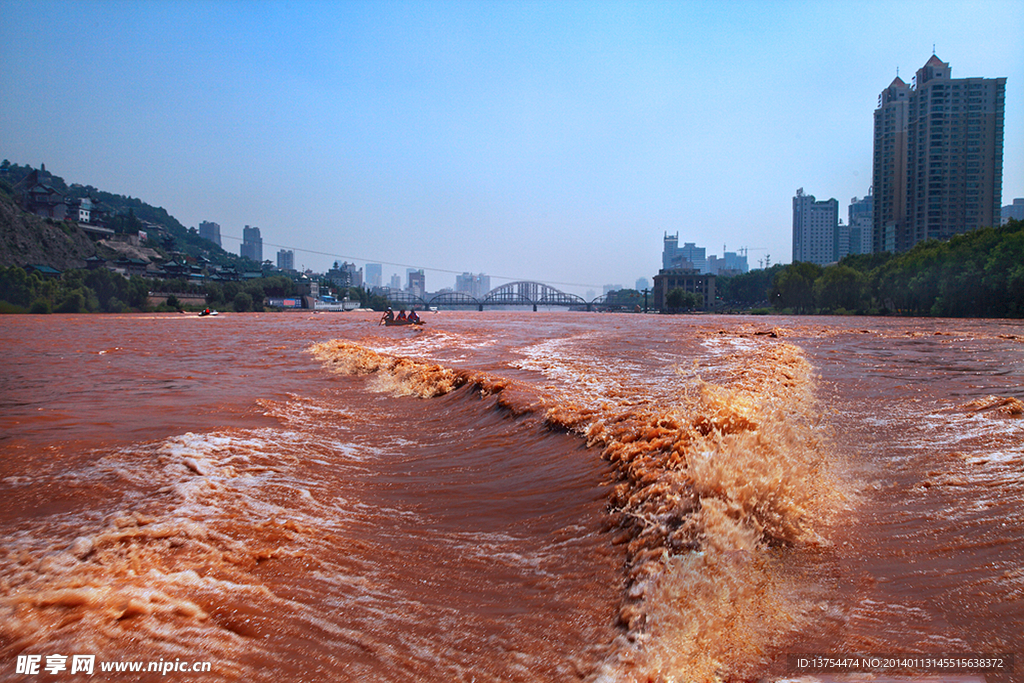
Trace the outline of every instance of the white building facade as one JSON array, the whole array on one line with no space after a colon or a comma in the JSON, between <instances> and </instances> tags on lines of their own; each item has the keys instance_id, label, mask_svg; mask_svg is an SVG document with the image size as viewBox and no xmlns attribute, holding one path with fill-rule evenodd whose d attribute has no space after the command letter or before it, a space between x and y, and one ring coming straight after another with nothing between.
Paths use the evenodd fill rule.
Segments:
<instances>
[{"instance_id":1,"label":"white building facade","mask_svg":"<svg viewBox=\"0 0 1024 683\"><path fill-rule=\"evenodd\" d=\"M824 265L837 261L840 244L838 213L838 201L834 198L822 201L816 201L815 196L806 194L801 187L793 199L793 232L792 237L793 261L809 262Z\"/></svg>"}]
</instances>

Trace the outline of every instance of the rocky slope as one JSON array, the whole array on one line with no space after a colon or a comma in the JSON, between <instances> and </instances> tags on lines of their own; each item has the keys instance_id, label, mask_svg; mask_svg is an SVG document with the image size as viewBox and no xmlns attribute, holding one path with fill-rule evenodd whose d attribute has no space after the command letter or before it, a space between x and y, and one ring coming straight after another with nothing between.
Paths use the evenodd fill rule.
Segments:
<instances>
[{"instance_id":1,"label":"rocky slope","mask_svg":"<svg viewBox=\"0 0 1024 683\"><path fill-rule=\"evenodd\" d=\"M85 259L96 254L96 246L90 238L73 223L51 221L22 211L8 194L0 192L0 266L25 266L29 264L42 264L61 270L84 267Z\"/></svg>"}]
</instances>

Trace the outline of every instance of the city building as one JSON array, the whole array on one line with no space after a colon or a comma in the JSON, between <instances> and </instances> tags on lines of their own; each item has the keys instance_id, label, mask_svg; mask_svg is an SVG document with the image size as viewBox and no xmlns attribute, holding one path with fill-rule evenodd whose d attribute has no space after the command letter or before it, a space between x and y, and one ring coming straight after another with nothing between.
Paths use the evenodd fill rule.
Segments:
<instances>
[{"instance_id":1,"label":"city building","mask_svg":"<svg viewBox=\"0 0 1024 683\"><path fill-rule=\"evenodd\" d=\"M337 287L361 287L363 283L363 273L362 269L358 269L354 263L340 262L335 261L332 268L327 271L326 279Z\"/></svg>"},{"instance_id":2,"label":"city building","mask_svg":"<svg viewBox=\"0 0 1024 683\"><path fill-rule=\"evenodd\" d=\"M678 247L678 234L670 236L665 232L662 269L666 270L675 269L695 269L702 273L708 273L708 267L705 247L697 247L694 243L685 243L682 247Z\"/></svg>"},{"instance_id":3,"label":"city building","mask_svg":"<svg viewBox=\"0 0 1024 683\"><path fill-rule=\"evenodd\" d=\"M837 261L839 257L840 241L838 215L838 201L834 198L817 202L815 196L806 194L801 187L793 199L792 260L824 265Z\"/></svg>"},{"instance_id":4,"label":"city building","mask_svg":"<svg viewBox=\"0 0 1024 683\"><path fill-rule=\"evenodd\" d=\"M850 233L850 227L844 223L842 219L838 219L834 243L834 261L838 261L850 253L851 244Z\"/></svg>"},{"instance_id":5,"label":"city building","mask_svg":"<svg viewBox=\"0 0 1024 683\"><path fill-rule=\"evenodd\" d=\"M873 209L874 201L872 188L869 188L868 194L860 199L853 197L848 208L849 254L868 254L873 252Z\"/></svg>"},{"instance_id":6,"label":"city building","mask_svg":"<svg viewBox=\"0 0 1024 683\"><path fill-rule=\"evenodd\" d=\"M654 277L653 296L653 305L655 310L665 310L668 293L677 288L699 295L703 300L702 308L706 310L711 308L715 302L715 282L716 276L712 274L703 274L695 269L663 269Z\"/></svg>"},{"instance_id":7,"label":"city building","mask_svg":"<svg viewBox=\"0 0 1024 683\"><path fill-rule=\"evenodd\" d=\"M382 286L382 264L378 263L367 263L365 266L365 282L368 287L373 288L378 288Z\"/></svg>"},{"instance_id":8,"label":"city building","mask_svg":"<svg viewBox=\"0 0 1024 683\"><path fill-rule=\"evenodd\" d=\"M407 291L411 294L418 297L423 298L426 292L425 285L425 275L423 270L408 269L407 274L408 282Z\"/></svg>"},{"instance_id":9,"label":"city building","mask_svg":"<svg viewBox=\"0 0 1024 683\"><path fill-rule=\"evenodd\" d=\"M1006 224L1010 219L1019 220L1024 220L1024 198L1015 198L1011 205L1003 206L1001 212L1001 223Z\"/></svg>"},{"instance_id":10,"label":"city building","mask_svg":"<svg viewBox=\"0 0 1024 683\"><path fill-rule=\"evenodd\" d=\"M95 206L91 198L86 197L78 199L68 198L67 200L69 217L71 217L79 222L89 224L92 220Z\"/></svg>"},{"instance_id":11,"label":"city building","mask_svg":"<svg viewBox=\"0 0 1024 683\"><path fill-rule=\"evenodd\" d=\"M455 292L465 293L479 300L484 298L491 290L489 276L482 273L478 274L473 274L467 272L456 276Z\"/></svg>"},{"instance_id":12,"label":"city building","mask_svg":"<svg viewBox=\"0 0 1024 683\"><path fill-rule=\"evenodd\" d=\"M214 222L202 221L199 226L199 236L214 243L222 247L220 229L220 225Z\"/></svg>"},{"instance_id":13,"label":"city building","mask_svg":"<svg viewBox=\"0 0 1024 683\"><path fill-rule=\"evenodd\" d=\"M641 277L636 280L635 285L635 290L642 292L650 287L649 281L645 278Z\"/></svg>"},{"instance_id":14,"label":"city building","mask_svg":"<svg viewBox=\"0 0 1024 683\"><path fill-rule=\"evenodd\" d=\"M879 104L874 113L873 178L872 190L874 197L873 207L872 252L896 251L896 230L906 215L907 181L906 176L908 109L912 89L897 76L890 85L879 97Z\"/></svg>"},{"instance_id":15,"label":"city building","mask_svg":"<svg viewBox=\"0 0 1024 683\"><path fill-rule=\"evenodd\" d=\"M246 225L243 230L243 240L240 249L240 253L241 257L249 259L257 263L262 263L262 240L259 228Z\"/></svg>"},{"instance_id":16,"label":"city building","mask_svg":"<svg viewBox=\"0 0 1024 683\"><path fill-rule=\"evenodd\" d=\"M997 225L1000 217L1005 96L1005 78L978 78L952 79L951 66L934 55L917 71L911 87L897 77L881 94L874 115L873 189L876 196L873 223L873 250L901 252L926 239L944 239L982 227Z\"/></svg>"},{"instance_id":17,"label":"city building","mask_svg":"<svg viewBox=\"0 0 1024 683\"><path fill-rule=\"evenodd\" d=\"M390 284L389 286L392 291L401 291L402 287L400 274L393 274L390 279Z\"/></svg>"},{"instance_id":18,"label":"city building","mask_svg":"<svg viewBox=\"0 0 1024 683\"><path fill-rule=\"evenodd\" d=\"M296 294L303 299L303 308L311 309L315 309L316 303L320 297L320 284L318 279L314 277L312 278L304 274L296 280Z\"/></svg>"},{"instance_id":19,"label":"city building","mask_svg":"<svg viewBox=\"0 0 1024 683\"><path fill-rule=\"evenodd\" d=\"M749 268L746 249L742 249L738 252L728 252L723 250L723 257L718 257L714 255L708 257L708 267L709 273L720 276L732 277L738 275L749 272Z\"/></svg>"},{"instance_id":20,"label":"city building","mask_svg":"<svg viewBox=\"0 0 1024 683\"><path fill-rule=\"evenodd\" d=\"M672 268L672 262L678 251L678 233L671 236L665 232L664 237L664 243L662 261L662 270L667 270Z\"/></svg>"},{"instance_id":21,"label":"city building","mask_svg":"<svg viewBox=\"0 0 1024 683\"><path fill-rule=\"evenodd\" d=\"M277 269L284 271L291 271L295 270L294 265L294 251L282 249L278 251L277 258Z\"/></svg>"}]
</instances>

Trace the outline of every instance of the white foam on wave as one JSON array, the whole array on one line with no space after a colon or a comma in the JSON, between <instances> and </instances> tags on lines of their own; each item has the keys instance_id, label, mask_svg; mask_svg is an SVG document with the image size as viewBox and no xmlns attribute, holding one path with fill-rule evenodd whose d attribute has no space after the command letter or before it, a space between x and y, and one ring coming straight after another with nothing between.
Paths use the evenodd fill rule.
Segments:
<instances>
[{"instance_id":1,"label":"white foam on wave","mask_svg":"<svg viewBox=\"0 0 1024 683\"><path fill-rule=\"evenodd\" d=\"M1018 450L1014 451L1006 450L997 450L981 454L974 453L968 457L968 461L974 464L983 465L995 465L999 466L1006 465L1021 464L1024 460L1024 450Z\"/></svg>"},{"instance_id":2,"label":"white foam on wave","mask_svg":"<svg viewBox=\"0 0 1024 683\"><path fill-rule=\"evenodd\" d=\"M252 569L268 558L297 562L332 557L334 538L356 536L348 527L382 515L402 514L351 501L347 492L323 479L325 472L335 476L365 457L356 443L312 443L307 433L287 429L265 428L176 435L158 442L135 444L108 452L74 473L52 474L49 482L38 478L25 484L52 484L52 479L101 484L118 493L105 508L103 498L89 511L54 518L45 528L39 526L10 533L0 557L0 577L5 589L0 598L0 638L59 651L101 639L90 648L103 653L106 643L128 637L121 624L132 618L134 647L158 655L194 653L198 644L233 671L239 651L261 652L258 642L246 647L235 630L257 628L277 612L322 633L339 633L344 629L319 611L318 601L299 602L269 587ZM322 572L327 583L344 582L345 572L328 564ZM231 617L238 605L251 605L253 618ZM65 616L71 609L79 616L70 620Z\"/></svg>"},{"instance_id":3,"label":"white foam on wave","mask_svg":"<svg viewBox=\"0 0 1024 683\"><path fill-rule=\"evenodd\" d=\"M956 452L968 468L966 475L975 483L990 482L1003 478L1009 486L1019 485L1019 465L1024 459L1024 425L1019 418L1009 418L997 413L980 412L966 413L955 410L944 410L923 415L918 424L927 434L926 439L933 448ZM999 490L993 490L990 495L996 495Z\"/></svg>"},{"instance_id":4,"label":"white foam on wave","mask_svg":"<svg viewBox=\"0 0 1024 683\"><path fill-rule=\"evenodd\" d=\"M554 383L543 388L561 400L572 400L597 410L607 404L633 405L675 399L679 377L675 363L682 359L678 356L663 353L666 362L652 368L620 357L612 365L599 353L591 349L602 338L597 332L587 332L573 336L548 340L513 350L520 359L510 362L511 367L538 373Z\"/></svg>"},{"instance_id":5,"label":"white foam on wave","mask_svg":"<svg viewBox=\"0 0 1024 683\"><path fill-rule=\"evenodd\" d=\"M561 556L558 548L554 546L531 551L524 550L527 544L526 538L518 538L508 533L448 532L437 538L438 542L456 552L470 558L495 563L522 570L526 570L535 575L551 577L555 575L544 568L559 565Z\"/></svg>"},{"instance_id":6,"label":"white foam on wave","mask_svg":"<svg viewBox=\"0 0 1024 683\"><path fill-rule=\"evenodd\" d=\"M711 355L721 355L742 352L750 352L755 350L757 346L751 339L747 338L728 335L717 335L719 336L708 337L701 341L701 345L705 347Z\"/></svg>"},{"instance_id":7,"label":"white foam on wave","mask_svg":"<svg viewBox=\"0 0 1024 683\"><path fill-rule=\"evenodd\" d=\"M273 417L287 424L293 423L306 428L311 425L328 424L334 429L347 430L349 422L356 418L356 414L342 405L312 398L289 394L288 401L279 401L259 400L258 402L264 409L264 414Z\"/></svg>"},{"instance_id":8,"label":"white foam on wave","mask_svg":"<svg viewBox=\"0 0 1024 683\"><path fill-rule=\"evenodd\" d=\"M493 336L475 336L456 333L448 330L440 330L421 328L416 336L389 341L378 340L366 347L380 353L423 359L428 358L439 352L464 351L471 351L495 346L499 340ZM448 357L449 362L455 359Z\"/></svg>"}]
</instances>

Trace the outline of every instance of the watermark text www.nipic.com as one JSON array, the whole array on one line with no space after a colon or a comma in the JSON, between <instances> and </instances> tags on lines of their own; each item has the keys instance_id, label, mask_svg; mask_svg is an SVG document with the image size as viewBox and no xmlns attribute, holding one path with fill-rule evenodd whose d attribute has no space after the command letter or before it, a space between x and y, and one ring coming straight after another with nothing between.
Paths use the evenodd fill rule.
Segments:
<instances>
[{"instance_id":1,"label":"watermark text www.nipic.com","mask_svg":"<svg viewBox=\"0 0 1024 683\"><path fill-rule=\"evenodd\" d=\"M787 662L792 672L813 673L831 672L835 673L874 672L929 673L937 674L948 673L1012 673L1014 666L1014 657L1013 653L1001 654L925 654L917 655L895 654L791 654L787 655Z\"/></svg>"},{"instance_id":2,"label":"watermark text www.nipic.com","mask_svg":"<svg viewBox=\"0 0 1024 683\"><path fill-rule=\"evenodd\" d=\"M30 676L40 674L82 674L90 676L99 673L158 673L164 675L176 673L202 673L211 671L211 663L177 659L173 660L137 661L96 661L96 655L71 655L54 654L50 655L18 655L15 673Z\"/></svg>"}]
</instances>

